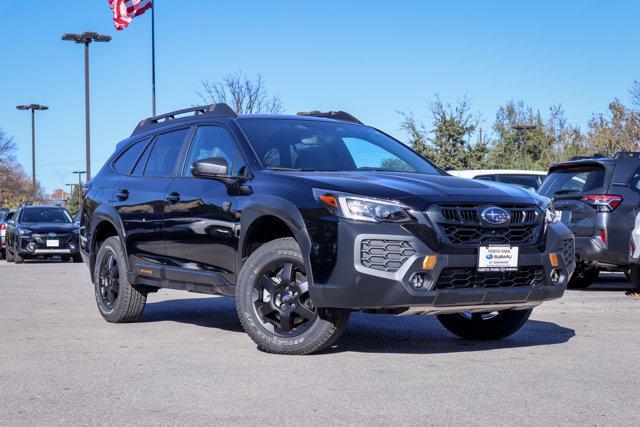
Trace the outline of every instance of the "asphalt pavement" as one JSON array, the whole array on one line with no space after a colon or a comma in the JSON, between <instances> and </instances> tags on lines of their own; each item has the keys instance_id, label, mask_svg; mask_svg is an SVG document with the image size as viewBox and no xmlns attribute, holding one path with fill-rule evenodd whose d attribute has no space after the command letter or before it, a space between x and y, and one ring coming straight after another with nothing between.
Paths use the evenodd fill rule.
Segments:
<instances>
[{"instance_id":1,"label":"asphalt pavement","mask_svg":"<svg viewBox=\"0 0 640 427\"><path fill-rule=\"evenodd\" d=\"M281 356L261 353L240 327L232 299L165 290L150 295L141 321L131 324L106 324L97 311L87 268L81 264L30 261L22 265L0 263L0 425L137 424L282 424L286 425L353 424L505 424L640 425L640 302L624 294L631 285L619 277L609 278L584 291L568 291L563 299L540 305L522 330L510 338L496 342L465 342L448 333L430 316L398 317L383 315L354 314L344 335L331 350L312 356Z\"/></svg>"}]
</instances>

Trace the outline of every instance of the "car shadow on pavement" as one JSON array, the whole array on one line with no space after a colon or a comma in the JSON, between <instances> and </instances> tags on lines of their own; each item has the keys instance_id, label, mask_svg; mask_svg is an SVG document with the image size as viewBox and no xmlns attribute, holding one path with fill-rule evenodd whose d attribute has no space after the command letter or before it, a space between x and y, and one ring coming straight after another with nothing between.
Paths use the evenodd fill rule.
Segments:
<instances>
[{"instance_id":1,"label":"car shadow on pavement","mask_svg":"<svg viewBox=\"0 0 640 427\"><path fill-rule=\"evenodd\" d=\"M494 341L473 341L463 340L445 330L435 316L405 316L377 315L357 313L351 316L348 328L342 337L328 352L345 352L427 354L471 352L500 349L553 345L568 342L575 334L574 330L550 322L534 320L529 320L520 331L508 338Z\"/></svg>"},{"instance_id":2,"label":"car shadow on pavement","mask_svg":"<svg viewBox=\"0 0 640 427\"><path fill-rule=\"evenodd\" d=\"M322 353L347 352L426 354L468 352L488 350L561 344L570 340L575 334L574 330L549 322L534 320L529 320L521 330L511 337L502 340L483 342L462 340L451 334L440 325L435 316L400 316L353 313L345 332L335 345ZM176 299L147 303L139 322L153 322L172 321L235 332L243 332L238 319L233 298L202 298Z\"/></svg>"},{"instance_id":3,"label":"car shadow on pavement","mask_svg":"<svg viewBox=\"0 0 640 427\"><path fill-rule=\"evenodd\" d=\"M234 332L243 332L236 313L234 298L216 297L210 298L198 298L176 299L154 302L148 302L145 307L143 313L138 322L149 322L172 321L191 324L204 327L217 328Z\"/></svg>"},{"instance_id":4,"label":"car shadow on pavement","mask_svg":"<svg viewBox=\"0 0 640 427\"><path fill-rule=\"evenodd\" d=\"M633 290L635 289L634 285L628 280L624 274L620 273L601 273L598 281L587 288L581 290L588 292L611 291L615 292L616 291L621 292Z\"/></svg>"}]
</instances>

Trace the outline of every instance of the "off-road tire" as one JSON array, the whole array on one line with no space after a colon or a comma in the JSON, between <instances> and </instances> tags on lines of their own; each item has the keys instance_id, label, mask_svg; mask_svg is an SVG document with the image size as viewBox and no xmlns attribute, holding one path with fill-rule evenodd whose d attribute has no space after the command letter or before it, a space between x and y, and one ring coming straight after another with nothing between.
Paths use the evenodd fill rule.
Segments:
<instances>
[{"instance_id":1,"label":"off-road tire","mask_svg":"<svg viewBox=\"0 0 640 427\"><path fill-rule=\"evenodd\" d=\"M59 258L61 258L61 262L69 262L70 260L70 256L68 255L63 255Z\"/></svg>"},{"instance_id":2,"label":"off-road tire","mask_svg":"<svg viewBox=\"0 0 640 427\"><path fill-rule=\"evenodd\" d=\"M332 345L345 330L350 312L342 309L316 309L318 314L307 329L295 336L282 336L268 330L263 324L254 306L254 287L256 282L262 274L262 270L272 263L281 261L303 263L303 259L299 245L293 238L281 238L269 242L259 247L245 262L238 277L236 293L236 305L239 319L245 331L257 345L260 350L270 353L294 355L304 355L320 351Z\"/></svg>"},{"instance_id":3,"label":"off-road tire","mask_svg":"<svg viewBox=\"0 0 640 427\"><path fill-rule=\"evenodd\" d=\"M567 288L570 289L586 289L591 285L598 280L599 274L599 269L585 269L577 268L568 283Z\"/></svg>"},{"instance_id":4,"label":"off-road tire","mask_svg":"<svg viewBox=\"0 0 640 427\"><path fill-rule=\"evenodd\" d=\"M470 316L461 313L437 315L437 317L441 324L448 330L454 334L464 339L471 340L498 340L510 336L519 330L526 322L531 314L532 309L527 310L508 310L500 311L492 317L484 319L481 315L484 313L478 313Z\"/></svg>"},{"instance_id":5,"label":"off-road tire","mask_svg":"<svg viewBox=\"0 0 640 427\"><path fill-rule=\"evenodd\" d=\"M116 235L106 239L99 248L96 258L94 273L94 287L96 300L100 313L105 320L112 323L122 323L133 322L137 320L143 312L146 301L146 293L141 290L137 289L128 282L127 275L127 263L120 239ZM103 302L100 289L100 280L102 260L111 253L117 262L119 288L117 297L111 309L108 309Z\"/></svg>"},{"instance_id":6,"label":"off-road tire","mask_svg":"<svg viewBox=\"0 0 640 427\"><path fill-rule=\"evenodd\" d=\"M79 263L83 262L82 256L78 254L76 254L72 256L72 261L75 263Z\"/></svg>"},{"instance_id":7,"label":"off-road tire","mask_svg":"<svg viewBox=\"0 0 640 427\"><path fill-rule=\"evenodd\" d=\"M24 261L24 257L21 256L18 252L16 248L14 247L13 259L14 263L19 264L23 263Z\"/></svg>"}]
</instances>

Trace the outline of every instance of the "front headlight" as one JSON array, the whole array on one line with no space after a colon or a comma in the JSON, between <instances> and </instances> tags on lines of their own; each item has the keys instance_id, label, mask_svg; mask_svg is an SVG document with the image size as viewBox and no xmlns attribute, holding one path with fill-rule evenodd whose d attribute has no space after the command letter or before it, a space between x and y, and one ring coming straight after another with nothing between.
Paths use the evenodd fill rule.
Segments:
<instances>
[{"instance_id":1,"label":"front headlight","mask_svg":"<svg viewBox=\"0 0 640 427\"><path fill-rule=\"evenodd\" d=\"M28 229L20 229L19 231L19 235L22 236L24 236L32 234L32 231Z\"/></svg>"},{"instance_id":2,"label":"front headlight","mask_svg":"<svg viewBox=\"0 0 640 427\"><path fill-rule=\"evenodd\" d=\"M560 221L560 217L556 212L552 205L548 205L545 209L545 221L548 225L549 224L555 223Z\"/></svg>"},{"instance_id":3,"label":"front headlight","mask_svg":"<svg viewBox=\"0 0 640 427\"><path fill-rule=\"evenodd\" d=\"M314 189L314 194L319 202L330 208L335 208L338 215L342 216L349 219L371 222L402 222L409 221L411 218L408 212L409 207L398 202L358 196L354 195L334 192L327 190Z\"/></svg>"}]
</instances>

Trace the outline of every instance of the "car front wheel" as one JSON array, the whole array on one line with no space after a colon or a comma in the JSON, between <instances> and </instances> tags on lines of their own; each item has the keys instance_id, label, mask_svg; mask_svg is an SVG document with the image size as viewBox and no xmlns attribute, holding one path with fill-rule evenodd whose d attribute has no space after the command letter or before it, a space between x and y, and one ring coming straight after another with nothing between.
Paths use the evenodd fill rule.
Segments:
<instances>
[{"instance_id":1,"label":"car front wheel","mask_svg":"<svg viewBox=\"0 0 640 427\"><path fill-rule=\"evenodd\" d=\"M95 296L99 311L106 321L116 323L135 322L142 313L146 302L146 293L134 287L128 282L126 258L119 237L113 236L106 239L99 249L96 259L94 274L94 280Z\"/></svg>"},{"instance_id":2,"label":"car front wheel","mask_svg":"<svg viewBox=\"0 0 640 427\"><path fill-rule=\"evenodd\" d=\"M309 296L308 281L300 248L294 238L281 238L262 245L247 259L239 275L236 297L237 311L243 328L261 350L270 353L303 355L321 351L335 342L345 330L350 311L339 309L321 309L314 306Z\"/></svg>"},{"instance_id":3,"label":"car front wheel","mask_svg":"<svg viewBox=\"0 0 640 427\"><path fill-rule=\"evenodd\" d=\"M532 308L528 310L507 310L488 313L462 313L437 315L437 317L441 324L448 330L454 334L464 339L475 340L495 340L507 337L515 333L525 324L532 312Z\"/></svg>"}]
</instances>

